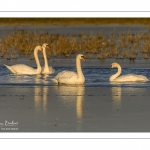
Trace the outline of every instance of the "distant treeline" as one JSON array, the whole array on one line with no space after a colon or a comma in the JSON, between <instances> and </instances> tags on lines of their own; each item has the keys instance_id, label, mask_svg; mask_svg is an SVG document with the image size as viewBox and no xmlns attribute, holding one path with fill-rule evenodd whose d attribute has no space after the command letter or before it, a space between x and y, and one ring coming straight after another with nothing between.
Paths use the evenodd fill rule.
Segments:
<instances>
[{"instance_id":1,"label":"distant treeline","mask_svg":"<svg viewBox=\"0 0 150 150\"><path fill-rule=\"evenodd\" d=\"M139 25L150 25L150 18L0 18L0 25L86 25L84 24L95 25L112 24L130 25L136 24Z\"/></svg>"}]
</instances>

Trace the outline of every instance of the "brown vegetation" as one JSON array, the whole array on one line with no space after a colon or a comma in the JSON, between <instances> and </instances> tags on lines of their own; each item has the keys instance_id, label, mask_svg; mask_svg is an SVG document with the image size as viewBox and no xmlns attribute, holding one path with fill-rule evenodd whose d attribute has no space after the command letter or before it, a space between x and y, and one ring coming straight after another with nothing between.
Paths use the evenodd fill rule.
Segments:
<instances>
[{"instance_id":1,"label":"brown vegetation","mask_svg":"<svg viewBox=\"0 0 150 150\"><path fill-rule=\"evenodd\" d=\"M136 24L141 25L149 25L150 21L150 18L116 18L89 18L91 17L83 18L72 18L66 17L68 18L0 18L0 25L34 25L68 25L86 25L84 24L95 25L113 24L130 25Z\"/></svg>"},{"instance_id":2,"label":"brown vegetation","mask_svg":"<svg viewBox=\"0 0 150 150\"><path fill-rule=\"evenodd\" d=\"M108 36L104 36L103 33L99 33L94 35L90 34L90 35L81 33L78 35L65 35L51 34L42 32L38 33L35 31L29 32L22 30L20 31L16 31L1 39L0 40L0 56L3 57L5 56L8 59L16 59L18 55L25 55L29 56L29 58L33 59L33 51L35 46L37 45L41 45L46 42L47 43L49 43L51 47L51 51L48 51L48 58L61 56L68 57L72 55L72 54L83 53L88 59L93 58L104 59L109 58L126 59L124 58L130 59L143 58L148 59L149 57L148 58L150 51L150 34L148 33L143 33L133 34L129 32L127 33L121 33L118 35L114 32L109 34Z\"/></svg>"}]
</instances>

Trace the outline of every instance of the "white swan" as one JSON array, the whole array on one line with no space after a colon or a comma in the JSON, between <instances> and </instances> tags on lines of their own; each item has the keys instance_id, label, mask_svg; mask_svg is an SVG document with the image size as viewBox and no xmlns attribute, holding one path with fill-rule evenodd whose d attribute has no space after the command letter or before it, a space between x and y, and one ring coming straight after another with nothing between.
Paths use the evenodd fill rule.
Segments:
<instances>
[{"instance_id":1,"label":"white swan","mask_svg":"<svg viewBox=\"0 0 150 150\"><path fill-rule=\"evenodd\" d=\"M137 81L141 82L145 82L148 81L147 77L146 77L142 75L129 74L121 76L118 76L121 74L121 70L122 70L120 65L118 63L114 62L113 64L112 62L110 69L114 68L118 68L118 72L110 77L109 80L110 81L125 82L136 82L134 81L138 82Z\"/></svg>"},{"instance_id":2,"label":"white swan","mask_svg":"<svg viewBox=\"0 0 150 150\"><path fill-rule=\"evenodd\" d=\"M59 84L83 84L85 82L85 78L82 71L81 67L81 63L80 60L86 61L85 60L85 59L83 55L82 54L78 54L76 57L76 66L77 72L70 71L66 71L66 70L59 73L52 79L51 79L54 83Z\"/></svg>"},{"instance_id":3,"label":"white swan","mask_svg":"<svg viewBox=\"0 0 150 150\"><path fill-rule=\"evenodd\" d=\"M55 70L52 68L54 67L48 66L48 62L46 52L46 48L49 49L50 49L49 45L46 43L45 42L42 46L44 59L44 64L45 64L43 68L42 66L42 74L51 74L55 73Z\"/></svg>"},{"instance_id":4,"label":"white swan","mask_svg":"<svg viewBox=\"0 0 150 150\"><path fill-rule=\"evenodd\" d=\"M35 69L31 67L24 64L17 64L10 66L3 64L14 74L30 74L28 75L37 74L41 74L42 68L41 70L41 66L38 58L38 51L42 51L42 47L40 46L36 46L34 50L34 55L37 67L37 69Z\"/></svg>"}]
</instances>

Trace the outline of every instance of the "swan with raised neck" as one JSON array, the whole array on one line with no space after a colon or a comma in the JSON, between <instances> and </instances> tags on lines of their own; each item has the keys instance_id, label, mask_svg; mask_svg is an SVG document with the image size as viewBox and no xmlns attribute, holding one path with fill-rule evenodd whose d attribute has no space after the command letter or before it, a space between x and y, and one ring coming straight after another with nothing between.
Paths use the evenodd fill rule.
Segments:
<instances>
[{"instance_id":1,"label":"swan with raised neck","mask_svg":"<svg viewBox=\"0 0 150 150\"><path fill-rule=\"evenodd\" d=\"M34 50L34 56L37 67L37 69L35 69L31 67L24 64L17 64L10 66L3 64L14 74L31 74L29 75L36 74L41 74L42 69L39 61L38 55L38 51L41 51L42 53L42 47L40 46L36 46Z\"/></svg>"},{"instance_id":2,"label":"swan with raised neck","mask_svg":"<svg viewBox=\"0 0 150 150\"><path fill-rule=\"evenodd\" d=\"M49 66L48 63L46 51L46 49L50 50L50 46L46 43L45 42L42 46L43 51L44 63L44 67L42 67L42 74L51 74L55 73L55 69L54 71L53 67Z\"/></svg>"},{"instance_id":3,"label":"swan with raised neck","mask_svg":"<svg viewBox=\"0 0 150 150\"><path fill-rule=\"evenodd\" d=\"M51 79L54 83L59 84L84 84L85 80L85 78L83 74L81 66L81 62L80 62L81 60L85 61L85 59L83 55L82 54L78 54L76 57L76 68L77 72L70 71L66 71L66 70L59 73L52 79Z\"/></svg>"}]
</instances>

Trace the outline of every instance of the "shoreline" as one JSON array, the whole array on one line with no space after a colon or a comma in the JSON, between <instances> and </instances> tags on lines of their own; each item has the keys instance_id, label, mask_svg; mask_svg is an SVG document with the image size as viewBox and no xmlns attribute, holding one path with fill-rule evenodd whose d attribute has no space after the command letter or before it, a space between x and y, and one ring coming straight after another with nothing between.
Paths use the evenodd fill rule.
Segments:
<instances>
[{"instance_id":1,"label":"shoreline","mask_svg":"<svg viewBox=\"0 0 150 150\"><path fill-rule=\"evenodd\" d=\"M86 62L82 62L81 66L84 67L88 68L89 67L93 67L101 68L106 67L104 68L110 67L111 63L116 62L118 62L121 66L122 68L127 67L132 68L130 67L139 68L149 68L150 66L150 59L146 59L142 58L132 60L128 59L118 59L114 58L102 59L92 58L90 59L86 58L86 54L85 56L84 54ZM76 62L75 61L76 54L74 58L73 56L70 58L57 58L53 57L49 59L48 60L49 65L55 67L75 67ZM20 58L8 60L5 58L1 58L0 61L1 66L3 66L3 64L11 65L16 64L24 64L29 65L35 67L36 67L36 64L34 59L32 60L26 57L22 57ZM44 64L44 60L43 58L39 58L42 67Z\"/></svg>"}]
</instances>

